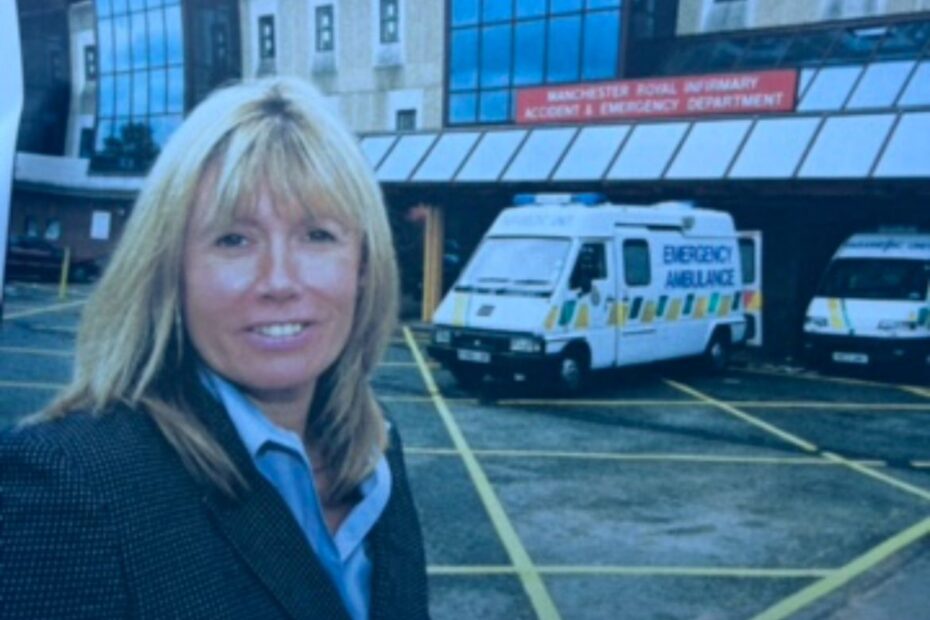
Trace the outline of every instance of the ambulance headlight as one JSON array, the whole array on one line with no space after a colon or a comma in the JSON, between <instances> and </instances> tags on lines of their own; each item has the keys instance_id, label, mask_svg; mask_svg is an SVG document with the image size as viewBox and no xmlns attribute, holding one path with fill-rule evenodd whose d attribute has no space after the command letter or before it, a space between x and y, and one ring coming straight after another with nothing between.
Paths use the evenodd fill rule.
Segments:
<instances>
[{"instance_id":1,"label":"ambulance headlight","mask_svg":"<svg viewBox=\"0 0 930 620\"><path fill-rule=\"evenodd\" d=\"M510 339L510 349L512 352L529 353L539 353L542 349L542 345L540 341L531 337L515 337Z\"/></svg>"},{"instance_id":2,"label":"ambulance headlight","mask_svg":"<svg viewBox=\"0 0 930 620\"><path fill-rule=\"evenodd\" d=\"M917 325L916 321L886 320L881 320L878 324L878 329L884 331L903 331L916 329Z\"/></svg>"},{"instance_id":3,"label":"ambulance headlight","mask_svg":"<svg viewBox=\"0 0 930 620\"><path fill-rule=\"evenodd\" d=\"M451 330L445 329L436 329L433 334L433 338L435 343L440 344L447 344L451 343Z\"/></svg>"},{"instance_id":4,"label":"ambulance headlight","mask_svg":"<svg viewBox=\"0 0 930 620\"><path fill-rule=\"evenodd\" d=\"M808 315L805 319L805 328L826 328L828 325L828 319L824 317L814 316Z\"/></svg>"}]
</instances>

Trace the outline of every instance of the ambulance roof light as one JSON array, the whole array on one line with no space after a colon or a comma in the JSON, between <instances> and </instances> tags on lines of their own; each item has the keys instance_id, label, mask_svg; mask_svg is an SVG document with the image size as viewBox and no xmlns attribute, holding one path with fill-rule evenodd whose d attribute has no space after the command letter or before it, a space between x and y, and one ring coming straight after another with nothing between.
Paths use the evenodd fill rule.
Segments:
<instances>
[{"instance_id":1,"label":"ambulance roof light","mask_svg":"<svg viewBox=\"0 0 930 620\"><path fill-rule=\"evenodd\" d=\"M515 195L513 202L514 206L531 206L576 205L595 206L606 202L606 197L602 194L594 192L586 192L584 193L555 193L519 194Z\"/></svg>"}]
</instances>

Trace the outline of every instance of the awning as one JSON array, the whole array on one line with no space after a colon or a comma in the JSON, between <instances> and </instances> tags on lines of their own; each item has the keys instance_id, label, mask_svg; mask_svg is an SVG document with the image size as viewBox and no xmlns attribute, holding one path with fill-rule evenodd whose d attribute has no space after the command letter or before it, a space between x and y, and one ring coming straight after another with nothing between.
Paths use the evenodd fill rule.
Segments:
<instances>
[{"instance_id":1,"label":"awning","mask_svg":"<svg viewBox=\"0 0 930 620\"><path fill-rule=\"evenodd\" d=\"M622 182L707 180L802 180L930 179L930 61L891 61L860 65L834 66L800 71L798 110L793 114L630 122L605 125L474 127L412 133L363 135L361 144L380 181L386 184L564 182Z\"/></svg>"}]
</instances>

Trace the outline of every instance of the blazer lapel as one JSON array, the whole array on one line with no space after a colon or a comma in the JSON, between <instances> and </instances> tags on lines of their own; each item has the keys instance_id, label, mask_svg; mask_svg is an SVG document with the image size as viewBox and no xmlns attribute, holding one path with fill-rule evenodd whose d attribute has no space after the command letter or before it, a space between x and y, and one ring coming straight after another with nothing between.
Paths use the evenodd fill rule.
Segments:
<instances>
[{"instance_id":1,"label":"blazer lapel","mask_svg":"<svg viewBox=\"0 0 930 620\"><path fill-rule=\"evenodd\" d=\"M212 487L202 499L220 530L243 560L278 601L291 617L298 619L349 619L341 598L284 501L254 466L226 413L219 404L204 393L197 406L202 419L229 455L248 483L249 489L233 500Z\"/></svg>"}]
</instances>

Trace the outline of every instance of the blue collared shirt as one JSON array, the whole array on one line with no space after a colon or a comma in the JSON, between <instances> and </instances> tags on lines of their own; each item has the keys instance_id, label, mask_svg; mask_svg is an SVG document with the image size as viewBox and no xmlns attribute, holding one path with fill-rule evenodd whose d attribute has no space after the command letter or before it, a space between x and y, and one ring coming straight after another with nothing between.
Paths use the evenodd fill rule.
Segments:
<instances>
[{"instance_id":1,"label":"blue collared shirt","mask_svg":"<svg viewBox=\"0 0 930 620\"><path fill-rule=\"evenodd\" d=\"M201 377L203 382L223 404L256 467L278 492L287 505L342 598L351 618L361 620L369 617L372 566L363 543L385 508L390 496L391 474L383 454L374 453L377 460L374 471L359 486L361 499L351 510L334 535L327 528L312 474L312 467L300 437L295 433L275 425L233 385L210 371L202 368Z\"/></svg>"}]
</instances>

